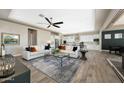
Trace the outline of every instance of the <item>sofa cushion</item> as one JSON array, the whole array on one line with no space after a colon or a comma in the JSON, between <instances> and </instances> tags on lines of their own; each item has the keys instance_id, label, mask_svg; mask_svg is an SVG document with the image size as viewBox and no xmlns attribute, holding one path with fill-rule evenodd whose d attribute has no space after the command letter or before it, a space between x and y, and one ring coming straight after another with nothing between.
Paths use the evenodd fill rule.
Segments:
<instances>
[{"instance_id":1,"label":"sofa cushion","mask_svg":"<svg viewBox=\"0 0 124 93\"><path fill-rule=\"evenodd\" d=\"M43 51L37 51L35 52L30 52L31 56L43 54Z\"/></svg>"},{"instance_id":2,"label":"sofa cushion","mask_svg":"<svg viewBox=\"0 0 124 93\"><path fill-rule=\"evenodd\" d=\"M60 52L66 53L70 54L71 53L75 53L73 51L65 50L60 50Z\"/></svg>"},{"instance_id":3,"label":"sofa cushion","mask_svg":"<svg viewBox=\"0 0 124 93\"><path fill-rule=\"evenodd\" d=\"M46 49L45 48L45 45L41 45L39 49L42 50Z\"/></svg>"},{"instance_id":4,"label":"sofa cushion","mask_svg":"<svg viewBox=\"0 0 124 93\"><path fill-rule=\"evenodd\" d=\"M72 46L66 46L66 50L68 51L72 51Z\"/></svg>"}]
</instances>

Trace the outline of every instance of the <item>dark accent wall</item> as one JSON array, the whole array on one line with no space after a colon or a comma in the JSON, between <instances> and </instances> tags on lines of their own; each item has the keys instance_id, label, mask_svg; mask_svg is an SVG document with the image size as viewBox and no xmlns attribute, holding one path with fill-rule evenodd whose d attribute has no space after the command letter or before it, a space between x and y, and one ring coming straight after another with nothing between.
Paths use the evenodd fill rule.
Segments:
<instances>
[{"instance_id":1,"label":"dark accent wall","mask_svg":"<svg viewBox=\"0 0 124 93\"><path fill-rule=\"evenodd\" d=\"M102 33L102 49L104 50L108 50L109 48L109 46L124 46L124 34L124 29L122 30L118 30L104 31ZM122 33L122 36L123 38L119 39L115 39L114 36L114 35L118 33ZM106 34L111 34L111 39L105 39L104 36Z\"/></svg>"}]
</instances>

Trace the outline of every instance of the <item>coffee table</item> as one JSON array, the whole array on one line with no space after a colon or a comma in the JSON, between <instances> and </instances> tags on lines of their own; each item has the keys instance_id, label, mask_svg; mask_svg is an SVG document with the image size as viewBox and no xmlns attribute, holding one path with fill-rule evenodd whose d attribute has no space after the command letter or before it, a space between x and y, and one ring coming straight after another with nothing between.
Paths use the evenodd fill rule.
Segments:
<instances>
[{"instance_id":1,"label":"coffee table","mask_svg":"<svg viewBox=\"0 0 124 93\"><path fill-rule=\"evenodd\" d=\"M60 68L62 73L63 64L64 60L63 59L67 57L69 59L70 59L70 55L67 53L63 53L59 52L59 53L52 54L52 56L54 56L60 63Z\"/></svg>"}]
</instances>

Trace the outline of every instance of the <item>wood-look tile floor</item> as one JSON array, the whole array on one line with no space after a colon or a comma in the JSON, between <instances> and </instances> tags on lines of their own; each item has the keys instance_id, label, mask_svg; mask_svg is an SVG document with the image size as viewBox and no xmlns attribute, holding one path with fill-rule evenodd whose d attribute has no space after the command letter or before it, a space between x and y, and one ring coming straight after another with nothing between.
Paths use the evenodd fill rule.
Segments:
<instances>
[{"instance_id":1,"label":"wood-look tile floor","mask_svg":"<svg viewBox=\"0 0 124 93\"><path fill-rule=\"evenodd\" d=\"M88 59L87 61L81 63L80 66L74 76L75 77L72 77L71 83L119 83L121 82L119 78L118 78L116 74L110 66L107 61L106 58L111 56L111 54L97 51L89 51L86 55ZM34 83L57 83L57 82L48 76L44 73L38 70L29 63L21 58L19 58L21 62L27 66L31 71L31 82Z\"/></svg>"}]
</instances>

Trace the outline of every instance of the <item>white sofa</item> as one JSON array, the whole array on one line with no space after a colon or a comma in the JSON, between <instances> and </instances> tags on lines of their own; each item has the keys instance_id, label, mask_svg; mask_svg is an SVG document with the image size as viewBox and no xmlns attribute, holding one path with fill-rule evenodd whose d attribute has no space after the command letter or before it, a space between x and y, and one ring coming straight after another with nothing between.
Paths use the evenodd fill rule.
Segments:
<instances>
[{"instance_id":1,"label":"white sofa","mask_svg":"<svg viewBox=\"0 0 124 93\"><path fill-rule=\"evenodd\" d=\"M26 48L25 50L26 47L24 47L22 57L27 60L33 59L39 57L43 56L47 54L51 54L51 49L47 50L45 50L45 46L32 46L30 47L35 47L37 51L35 52L26 51Z\"/></svg>"},{"instance_id":2,"label":"white sofa","mask_svg":"<svg viewBox=\"0 0 124 93\"><path fill-rule=\"evenodd\" d=\"M60 50L60 52L67 53L69 53L70 57L76 58L80 57L79 56L80 47L78 45L77 47L76 45L77 49L76 51L73 51L73 47L75 46L70 46L66 45L65 48L65 50Z\"/></svg>"}]
</instances>

